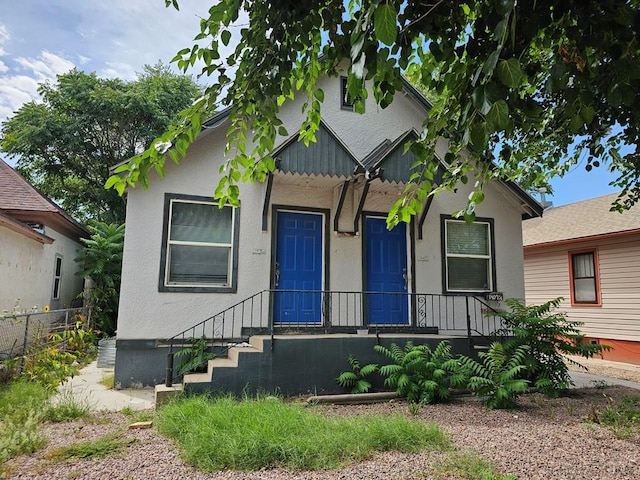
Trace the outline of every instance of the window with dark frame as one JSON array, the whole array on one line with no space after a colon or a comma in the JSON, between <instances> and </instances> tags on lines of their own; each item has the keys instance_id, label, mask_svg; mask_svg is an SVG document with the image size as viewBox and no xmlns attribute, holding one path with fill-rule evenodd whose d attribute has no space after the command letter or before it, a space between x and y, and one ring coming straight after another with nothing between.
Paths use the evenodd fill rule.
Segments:
<instances>
[{"instance_id":1,"label":"window with dark frame","mask_svg":"<svg viewBox=\"0 0 640 480\"><path fill-rule=\"evenodd\" d=\"M163 249L161 290L170 291L174 290L188 291L192 289L206 289L206 291L232 291L235 287L238 236L236 219L237 209L230 206L219 207L217 202L204 200L197 197L169 196L165 221L165 245Z\"/></svg>"},{"instance_id":2,"label":"window with dark frame","mask_svg":"<svg viewBox=\"0 0 640 480\"><path fill-rule=\"evenodd\" d=\"M467 293L492 291L494 278L493 266L492 221L479 221L469 224L464 221L447 218L444 218L442 223L443 233L443 250L444 288L445 292L454 292Z\"/></svg>"},{"instance_id":3,"label":"window with dark frame","mask_svg":"<svg viewBox=\"0 0 640 480\"><path fill-rule=\"evenodd\" d=\"M589 251L570 253L572 291L572 303L577 304L599 304L598 278L596 264L596 259L595 250Z\"/></svg>"},{"instance_id":4,"label":"window with dark frame","mask_svg":"<svg viewBox=\"0 0 640 480\"><path fill-rule=\"evenodd\" d=\"M60 297L61 277L62 273L62 269L63 257L60 255L56 255L55 259L54 268L54 275L52 297L53 300L58 300Z\"/></svg>"},{"instance_id":5,"label":"window with dark frame","mask_svg":"<svg viewBox=\"0 0 640 480\"><path fill-rule=\"evenodd\" d=\"M341 81L341 109L351 111L355 111L355 103L354 99L348 94L347 77L342 76L344 77L340 77ZM357 96L355 100L358 100Z\"/></svg>"}]
</instances>

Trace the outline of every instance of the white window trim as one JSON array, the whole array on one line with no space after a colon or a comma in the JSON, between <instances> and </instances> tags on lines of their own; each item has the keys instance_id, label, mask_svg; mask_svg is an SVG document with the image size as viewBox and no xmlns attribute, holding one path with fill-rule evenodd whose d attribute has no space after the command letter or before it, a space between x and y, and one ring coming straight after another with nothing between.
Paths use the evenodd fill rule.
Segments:
<instances>
[{"instance_id":1,"label":"white window trim","mask_svg":"<svg viewBox=\"0 0 640 480\"><path fill-rule=\"evenodd\" d=\"M458 292L462 293L485 292L489 292L493 290L493 274L493 243L492 226L491 222L483 220L477 220L472 223L487 225L487 231L489 251L489 255L465 254L449 254L447 250L449 229L447 224L454 223L465 223L465 220L445 219L444 224L444 241L443 246L445 263L444 267L445 271L444 277L446 292L450 292L454 293ZM488 260L488 274L487 283L488 287L485 289L454 289L449 287L449 258L461 258L484 259Z\"/></svg>"},{"instance_id":2,"label":"white window trim","mask_svg":"<svg viewBox=\"0 0 640 480\"><path fill-rule=\"evenodd\" d=\"M231 215L231 239L230 243L198 242L181 241L171 240L171 223L173 207L174 203L197 204L217 206L217 202L211 201L211 202L178 198L171 198L170 201L167 222L165 272L164 279L164 286L170 288L222 288L226 289L232 287L233 281L234 253L235 223L236 208L226 204L223 208L229 208L232 210ZM169 282L170 272L171 250L172 245L204 247L228 248L229 252L227 270L227 283L187 283Z\"/></svg>"},{"instance_id":3,"label":"white window trim","mask_svg":"<svg viewBox=\"0 0 640 480\"><path fill-rule=\"evenodd\" d=\"M54 263L53 279L52 294L52 300L60 300L61 284L63 272L63 256L56 253ZM56 275L57 266L59 261L60 263L60 271L59 275ZM57 292L56 290L56 279L58 282Z\"/></svg>"}]
</instances>

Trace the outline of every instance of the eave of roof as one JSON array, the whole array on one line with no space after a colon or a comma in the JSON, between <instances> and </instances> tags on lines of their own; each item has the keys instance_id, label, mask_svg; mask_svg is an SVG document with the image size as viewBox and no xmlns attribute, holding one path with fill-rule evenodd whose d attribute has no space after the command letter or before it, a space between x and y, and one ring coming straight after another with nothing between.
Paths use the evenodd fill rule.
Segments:
<instances>
[{"instance_id":1,"label":"eave of roof","mask_svg":"<svg viewBox=\"0 0 640 480\"><path fill-rule=\"evenodd\" d=\"M36 241L42 244L52 244L55 240L34 230L27 225L20 222L0 211L0 225L26 237Z\"/></svg>"}]
</instances>

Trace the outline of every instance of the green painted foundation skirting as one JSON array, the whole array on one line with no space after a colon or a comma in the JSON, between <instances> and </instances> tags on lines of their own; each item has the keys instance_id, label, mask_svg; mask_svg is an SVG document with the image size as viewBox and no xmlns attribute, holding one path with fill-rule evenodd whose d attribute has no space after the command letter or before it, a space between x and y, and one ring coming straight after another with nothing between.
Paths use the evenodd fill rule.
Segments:
<instances>
[{"instance_id":1,"label":"green painted foundation skirting","mask_svg":"<svg viewBox=\"0 0 640 480\"><path fill-rule=\"evenodd\" d=\"M263 393L272 393L288 396L310 394L314 395L344 393L334 379L342 372L350 369L346 358L352 354L363 364L371 363L386 364L388 359L372 350L379 340L375 335L340 335L298 336L279 336L272 342L268 337L264 340L262 352L240 352L238 359L238 366L234 368L214 368L212 383L186 384L184 390L196 392L227 392L237 395ZM118 340L114 381L123 388L142 385L155 385L165 382L166 357L170 349L158 346L155 340ZM388 347L393 342L403 347L408 340L416 344L429 344L433 349L441 341L446 339L451 343L454 355L459 354L471 355L467 337L449 337L434 335L400 334L380 335L379 343ZM382 380L374 379L374 387L383 388Z\"/></svg>"}]
</instances>

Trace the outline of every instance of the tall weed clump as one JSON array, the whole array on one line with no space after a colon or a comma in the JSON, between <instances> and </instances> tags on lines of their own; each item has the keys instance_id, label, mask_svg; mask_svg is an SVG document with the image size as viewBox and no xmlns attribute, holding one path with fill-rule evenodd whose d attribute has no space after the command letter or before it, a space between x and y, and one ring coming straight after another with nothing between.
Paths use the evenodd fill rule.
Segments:
<instances>
[{"instance_id":1,"label":"tall weed clump","mask_svg":"<svg viewBox=\"0 0 640 480\"><path fill-rule=\"evenodd\" d=\"M581 322L568 320L563 313L552 311L558 308L563 299L560 297L543 304L528 306L516 299L509 299L505 301L510 310L496 313L503 319L504 328L494 333L507 339L504 343L505 353L514 355L521 346L527 346L527 352L524 359L528 378L535 387L548 396L559 396L573 385L564 355L576 355L585 358L590 358L611 348L609 346L596 344L584 343L584 336L579 329Z\"/></svg>"}]
</instances>

